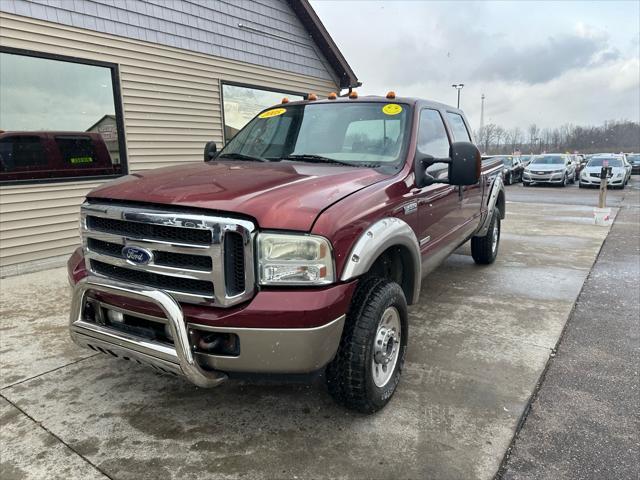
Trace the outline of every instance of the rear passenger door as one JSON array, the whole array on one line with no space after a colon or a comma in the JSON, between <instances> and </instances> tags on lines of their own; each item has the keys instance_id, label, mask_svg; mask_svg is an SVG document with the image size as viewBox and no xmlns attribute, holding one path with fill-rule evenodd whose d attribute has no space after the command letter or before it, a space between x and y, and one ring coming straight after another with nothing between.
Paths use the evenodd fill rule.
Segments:
<instances>
[{"instance_id":1,"label":"rear passenger door","mask_svg":"<svg viewBox=\"0 0 640 480\"><path fill-rule=\"evenodd\" d=\"M454 216L459 207L457 188L446 184L433 183L416 191L418 197L419 239L422 254L431 253L447 246L447 242L442 240L454 229ZM420 155L430 155L437 159L445 159L449 158L450 140L442 116L438 110L425 108L420 111L418 130L417 149ZM448 164L443 162L435 162L427 168L427 173L438 180L448 180Z\"/></svg>"}]
</instances>

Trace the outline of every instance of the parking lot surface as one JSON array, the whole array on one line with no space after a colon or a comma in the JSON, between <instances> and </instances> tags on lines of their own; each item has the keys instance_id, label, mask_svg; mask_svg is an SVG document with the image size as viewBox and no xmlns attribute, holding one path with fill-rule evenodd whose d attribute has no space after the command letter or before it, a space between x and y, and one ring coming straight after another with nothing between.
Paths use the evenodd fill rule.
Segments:
<instances>
[{"instance_id":1,"label":"parking lot surface","mask_svg":"<svg viewBox=\"0 0 640 480\"><path fill-rule=\"evenodd\" d=\"M70 291L63 268L2 280L0 356L2 371L0 478L5 480L23 478L111 478L115 479L188 478L388 478L489 479L495 475L609 229L593 225L590 203L571 200L571 194L582 200L584 192L574 187L563 189L532 189L525 192L520 184L507 189L507 212L497 263L487 267L476 266L464 246L424 281L420 303L411 309L408 359L399 389L387 408L372 416L357 415L333 404L320 377L311 383L253 382L230 381L216 390L201 390L176 377L160 375L147 368L73 347L66 331ZM546 193L563 197L553 204L544 201ZM596 190L588 192L592 206L597 198Z\"/></svg>"}]
</instances>

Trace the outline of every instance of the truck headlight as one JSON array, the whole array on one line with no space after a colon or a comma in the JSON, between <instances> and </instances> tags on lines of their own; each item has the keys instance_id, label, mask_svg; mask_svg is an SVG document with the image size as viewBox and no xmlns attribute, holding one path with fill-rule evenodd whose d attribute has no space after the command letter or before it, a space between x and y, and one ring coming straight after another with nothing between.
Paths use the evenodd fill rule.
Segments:
<instances>
[{"instance_id":1,"label":"truck headlight","mask_svg":"<svg viewBox=\"0 0 640 480\"><path fill-rule=\"evenodd\" d=\"M322 285L331 283L335 281L333 258L331 246L328 240L319 236L294 234L259 233L257 239L258 275L260 285Z\"/></svg>"}]
</instances>

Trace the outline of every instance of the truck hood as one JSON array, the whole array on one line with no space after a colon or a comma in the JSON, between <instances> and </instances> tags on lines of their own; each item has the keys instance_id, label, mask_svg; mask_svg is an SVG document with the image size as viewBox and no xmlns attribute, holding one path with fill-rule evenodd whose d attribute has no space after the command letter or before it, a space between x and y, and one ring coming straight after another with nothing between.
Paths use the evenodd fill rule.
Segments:
<instances>
[{"instance_id":1,"label":"truck hood","mask_svg":"<svg viewBox=\"0 0 640 480\"><path fill-rule=\"evenodd\" d=\"M296 162L264 163L236 161L216 161L206 163L181 165L131 174L97 188L89 194L89 198L151 203L175 206L198 208L240 214L253 217L262 228L309 231L318 215L328 206L361 189L387 177L374 169L334 165L325 165Z\"/></svg>"}]
</instances>

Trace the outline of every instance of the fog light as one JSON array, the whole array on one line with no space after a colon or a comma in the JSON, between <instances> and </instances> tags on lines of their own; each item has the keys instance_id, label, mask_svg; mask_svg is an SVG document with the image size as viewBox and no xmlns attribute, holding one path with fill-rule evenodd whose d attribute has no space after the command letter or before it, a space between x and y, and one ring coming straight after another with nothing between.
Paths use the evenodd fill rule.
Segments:
<instances>
[{"instance_id":1,"label":"fog light","mask_svg":"<svg viewBox=\"0 0 640 480\"><path fill-rule=\"evenodd\" d=\"M110 322L119 323L123 323L124 321L124 315L120 312L113 310L107 310L107 318L108 318Z\"/></svg>"}]
</instances>

